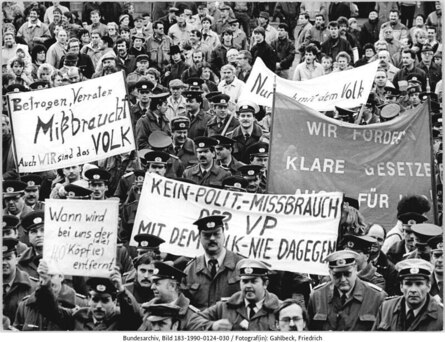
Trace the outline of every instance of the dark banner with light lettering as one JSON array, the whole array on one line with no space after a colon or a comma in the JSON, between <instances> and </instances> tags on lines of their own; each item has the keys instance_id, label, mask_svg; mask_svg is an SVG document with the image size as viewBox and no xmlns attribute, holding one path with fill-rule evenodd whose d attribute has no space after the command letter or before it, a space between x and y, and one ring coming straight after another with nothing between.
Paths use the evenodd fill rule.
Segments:
<instances>
[{"instance_id":1,"label":"dark banner with light lettering","mask_svg":"<svg viewBox=\"0 0 445 342\"><path fill-rule=\"evenodd\" d=\"M14 94L8 94L8 100L19 172L34 172L50 170L91 162L134 150L135 146L128 101L126 101L126 90L123 71L102 77L74 84L53 88Z\"/></svg>"},{"instance_id":2,"label":"dark banner with light lettering","mask_svg":"<svg viewBox=\"0 0 445 342\"><path fill-rule=\"evenodd\" d=\"M316 193L324 191L340 191L351 197L358 198L361 211L368 222L376 222L382 224L388 229L396 223L397 204L402 195L413 194L423 195L431 200L430 137L428 118L428 108L426 103L413 110L406 111L400 117L388 122L363 126L342 122L325 116L281 94L277 94L270 153L269 185L268 193L293 194Z\"/></svg>"},{"instance_id":3,"label":"dark banner with light lettering","mask_svg":"<svg viewBox=\"0 0 445 342\"><path fill-rule=\"evenodd\" d=\"M274 270L290 271L317 274L328 274L328 267L324 261L327 255L335 250L341 212L342 194L338 192L310 195L274 195L243 193L195 185L165 178L153 173L147 173L145 178L132 233L131 245L138 245L134 240L135 234L146 233L158 236L167 241L159 247L164 252L191 257L195 257L204 253L200 243L199 231L193 223L198 219L210 215L224 215L224 230L220 233L225 235L225 244L228 249L252 259L262 260L270 264Z\"/></svg>"}]
</instances>

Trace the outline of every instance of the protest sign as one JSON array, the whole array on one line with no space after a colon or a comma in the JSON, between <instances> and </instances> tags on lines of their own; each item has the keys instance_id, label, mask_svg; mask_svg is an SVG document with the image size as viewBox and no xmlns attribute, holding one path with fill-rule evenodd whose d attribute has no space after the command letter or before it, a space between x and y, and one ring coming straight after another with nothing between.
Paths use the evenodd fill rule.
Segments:
<instances>
[{"instance_id":1,"label":"protest sign","mask_svg":"<svg viewBox=\"0 0 445 342\"><path fill-rule=\"evenodd\" d=\"M116 263L118 216L118 201L114 200L93 201L77 200L64 200L46 199L45 204L44 242L43 257L48 261L49 273L61 273L66 275L100 277L108 277Z\"/></svg>"},{"instance_id":2,"label":"protest sign","mask_svg":"<svg viewBox=\"0 0 445 342\"><path fill-rule=\"evenodd\" d=\"M128 102L126 100L126 89L122 72L86 81L69 85L36 91L8 94L8 100L19 172L33 172L51 170L81 164L132 151L135 147Z\"/></svg>"},{"instance_id":3,"label":"protest sign","mask_svg":"<svg viewBox=\"0 0 445 342\"><path fill-rule=\"evenodd\" d=\"M276 91L294 99L299 102L317 111L325 111L334 110L336 106L347 108L351 108L359 106L367 102L368 96L371 90L378 64L378 61L370 63L364 66L345 71L333 73L327 75L304 81L293 81L281 78L275 75L264 63L260 58L257 58L245 86L238 100L238 104L244 100L253 101L259 105L272 107L273 93L273 84L276 76Z\"/></svg>"},{"instance_id":4,"label":"protest sign","mask_svg":"<svg viewBox=\"0 0 445 342\"><path fill-rule=\"evenodd\" d=\"M268 193L309 193L323 191L343 191L347 196L359 199L360 212L364 214L367 221L381 224L388 229L392 228L396 222L397 204L402 196L410 194L424 195L431 200L431 183L430 142L427 104L423 104L415 109L404 112L400 117L387 122L362 126L342 122L325 116L281 94L277 94L275 112L273 120L268 187Z\"/></svg>"},{"instance_id":5,"label":"protest sign","mask_svg":"<svg viewBox=\"0 0 445 342\"><path fill-rule=\"evenodd\" d=\"M327 274L327 266L323 261L327 255L335 250L341 212L342 194L338 192L313 195L270 195L235 192L190 184L165 178L148 172L145 178L136 216L130 244L135 246L134 235L141 233L147 233L159 236L167 242L159 247L164 252L191 257L195 257L203 253L199 241L199 231L193 223L198 219L210 215L224 215L225 244L228 249L247 257L262 260L270 264L274 270L294 271L318 274Z\"/></svg>"}]
</instances>

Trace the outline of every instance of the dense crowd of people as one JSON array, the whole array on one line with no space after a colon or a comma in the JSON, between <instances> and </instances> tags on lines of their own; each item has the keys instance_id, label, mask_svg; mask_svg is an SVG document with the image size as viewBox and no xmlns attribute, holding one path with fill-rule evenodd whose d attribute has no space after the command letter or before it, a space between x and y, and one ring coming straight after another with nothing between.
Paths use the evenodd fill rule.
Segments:
<instances>
[{"instance_id":1,"label":"dense crowd of people","mask_svg":"<svg viewBox=\"0 0 445 342\"><path fill-rule=\"evenodd\" d=\"M84 2L81 11L72 10L73 3L3 2L2 95L70 85L118 72L124 72L136 149L130 153L51 171L27 174L19 173L14 154L10 114L4 99L2 116L3 238L3 328L7 330L68 330L213 331L220 330L273 331L443 331L442 142L442 26L441 3L416 1L364 3L340 2L156 2L150 3ZM137 247L129 245L146 173L204 186L251 193L267 194L267 175L272 108L239 98L257 58L261 58L268 68L283 78L299 82L380 61L367 103L360 108L340 108L323 114L344 121L364 125L392 120L429 101L437 202L415 194L406 194L398 202L395 227L384 227L378 222L367 222L355 198L344 197L337 250L326 258L330 276L278 271L259 260L246 258L225 247L224 216L210 215L194 221L204 253L192 259L162 252L164 240L152 234L136 234ZM119 221L116 266L107 279L49 273L48 261L42 257L45 223L44 207L47 198L90 200L119 199ZM433 205L437 205L437 222L427 222Z\"/></svg>"}]
</instances>

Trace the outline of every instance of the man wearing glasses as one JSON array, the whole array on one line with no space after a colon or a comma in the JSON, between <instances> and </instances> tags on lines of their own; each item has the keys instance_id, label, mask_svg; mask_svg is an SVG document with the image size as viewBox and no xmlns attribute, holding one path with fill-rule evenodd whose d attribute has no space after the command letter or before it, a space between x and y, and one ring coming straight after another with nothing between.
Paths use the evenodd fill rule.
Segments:
<instances>
[{"instance_id":1,"label":"man wearing glasses","mask_svg":"<svg viewBox=\"0 0 445 342\"><path fill-rule=\"evenodd\" d=\"M276 320L276 324L279 331L303 331L307 330L308 316L307 310L304 305L298 301L294 299L285 299L281 304L277 311L275 312Z\"/></svg>"},{"instance_id":2,"label":"man wearing glasses","mask_svg":"<svg viewBox=\"0 0 445 342\"><path fill-rule=\"evenodd\" d=\"M311 294L308 305L309 321L309 330L318 331L370 331L376 319L376 315L381 304L386 296L386 292L374 285L364 281L360 280L357 274L357 262L359 255L355 252L351 250L344 250L331 253L325 260L328 262L329 272L331 280L316 287Z\"/></svg>"}]
</instances>

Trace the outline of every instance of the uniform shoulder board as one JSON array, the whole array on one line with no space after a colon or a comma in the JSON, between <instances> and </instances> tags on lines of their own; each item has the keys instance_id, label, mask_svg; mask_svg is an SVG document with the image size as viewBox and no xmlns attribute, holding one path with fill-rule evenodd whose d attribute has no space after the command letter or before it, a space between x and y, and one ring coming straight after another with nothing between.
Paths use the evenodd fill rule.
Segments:
<instances>
[{"instance_id":1,"label":"uniform shoulder board","mask_svg":"<svg viewBox=\"0 0 445 342\"><path fill-rule=\"evenodd\" d=\"M119 247L123 247L123 243L117 243L117 245L115 246Z\"/></svg>"},{"instance_id":2,"label":"uniform shoulder board","mask_svg":"<svg viewBox=\"0 0 445 342\"><path fill-rule=\"evenodd\" d=\"M27 296L23 297L21 301L25 301L31 296L29 295L25 295Z\"/></svg>"},{"instance_id":3,"label":"uniform shoulder board","mask_svg":"<svg viewBox=\"0 0 445 342\"><path fill-rule=\"evenodd\" d=\"M132 273L132 271L126 271L128 272L124 272L122 275L122 277L125 277Z\"/></svg>"},{"instance_id":4,"label":"uniform shoulder board","mask_svg":"<svg viewBox=\"0 0 445 342\"><path fill-rule=\"evenodd\" d=\"M181 159L177 156L172 154L169 154L171 158L178 160Z\"/></svg>"},{"instance_id":5,"label":"uniform shoulder board","mask_svg":"<svg viewBox=\"0 0 445 342\"><path fill-rule=\"evenodd\" d=\"M234 130L231 131L227 132L226 132L225 136L227 137L231 137L233 134Z\"/></svg>"},{"instance_id":6,"label":"uniform shoulder board","mask_svg":"<svg viewBox=\"0 0 445 342\"><path fill-rule=\"evenodd\" d=\"M29 276L29 279L33 281L34 282L39 282L39 279L35 277L31 276Z\"/></svg>"},{"instance_id":7,"label":"uniform shoulder board","mask_svg":"<svg viewBox=\"0 0 445 342\"><path fill-rule=\"evenodd\" d=\"M196 260L196 257L193 258L187 262L186 267L190 265L192 262Z\"/></svg>"},{"instance_id":8,"label":"uniform shoulder board","mask_svg":"<svg viewBox=\"0 0 445 342\"><path fill-rule=\"evenodd\" d=\"M132 171L130 172L129 172L123 175L123 178L126 178L134 174L134 172Z\"/></svg>"},{"instance_id":9,"label":"uniform shoulder board","mask_svg":"<svg viewBox=\"0 0 445 342\"><path fill-rule=\"evenodd\" d=\"M88 298L84 295L80 294L76 292L75 295L77 297L82 299L86 299Z\"/></svg>"},{"instance_id":10,"label":"uniform shoulder board","mask_svg":"<svg viewBox=\"0 0 445 342\"><path fill-rule=\"evenodd\" d=\"M319 289L319 288L323 287L329 283L330 282L324 282L322 283L321 283L314 287L313 290Z\"/></svg>"},{"instance_id":11,"label":"uniform shoulder board","mask_svg":"<svg viewBox=\"0 0 445 342\"><path fill-rule=\"evenodd\" d=\"M385 298L385 301L388 300L394 299L399 297L401 296L394 295L393 296L389 296Z\"/></svg>"},{"instance_id":12,"label":"uniform shoulder board","mask_svg":"<svg viewBox=\"0 0 445 342\"><path fill-rule=\"evenodd\" d=\"M381 289L383 288L381 288L378 286L372 283L368 282L366 283L372 288L380 292L384 291Z\"/></svg>"},{"instance_id":13,"label":"uniform shoulder board","mask_svg":"<svg viewBox=\"0 0 445 342\"><path fill-rule=\"evenodd\" d=\"M231 298L229 297L221 297L220 301L222 302L226 302Z\"/></svg>"},{"instance_id":14,"label":"uniform shoulder board","mask_svg":"<svg viewBox=\"0 0 445 342\"><path fill-rule=\"evenodd\" d=\"M195 313L199 313L200 311L199 309L194 306L189 304L188 308Z\"/></svg>"}]
</instances>

